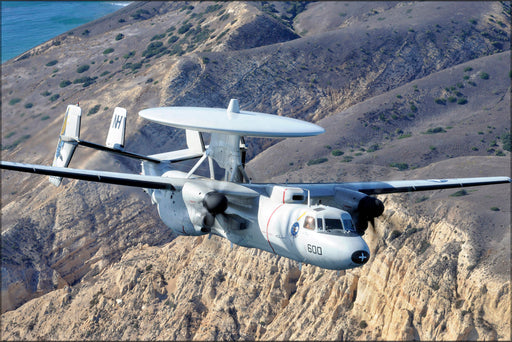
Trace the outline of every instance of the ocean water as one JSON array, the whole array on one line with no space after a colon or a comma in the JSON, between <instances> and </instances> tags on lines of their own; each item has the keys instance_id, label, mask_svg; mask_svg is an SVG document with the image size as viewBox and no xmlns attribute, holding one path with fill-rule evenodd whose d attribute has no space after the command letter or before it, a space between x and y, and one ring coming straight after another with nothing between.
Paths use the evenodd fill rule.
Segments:
<instances>
[{"instance_id":1,"label":"ocean water","mask_svg":"<svg viewBox=\"0 0 512 342\"><path fill-rule=\"evenodd\" d=\"M2 63L25 52L30 49L56 36L81 25L99 18L115 11L130 3L125 1L54 1L0 1L1 22L1 59Z\"/></svg>"}]
</instances>

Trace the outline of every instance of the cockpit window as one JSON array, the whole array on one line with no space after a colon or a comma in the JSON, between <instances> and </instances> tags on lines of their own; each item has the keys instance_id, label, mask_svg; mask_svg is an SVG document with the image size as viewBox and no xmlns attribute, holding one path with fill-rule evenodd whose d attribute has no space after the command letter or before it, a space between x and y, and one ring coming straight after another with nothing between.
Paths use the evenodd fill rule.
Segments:
<instances>
[{"instance_id":1,"label":"cockpit window","mask_svg":"<svg viewBox=\"0 0 512 342\"><path fill-rule=\"evenodd\" d=\"M341 220L337 219L333 219L325 218L325 230L333 230L337 229L341 230L343 229L342 225Z\"/></svg>"},{"instance_id":2,"label":"cockpit window","mask_svg":"<svg viewBox=\"0 0 512 342\"><path fill-rule=\"evenodd\" d=\"M353 224L353 222L350 216L345 214L344 213L341 217L341 218L343 222L344 229L347 231L354 232L356 232L356 230Z\"/></svg>"},{"instance_id":3,"label":"cockpit window","mask_svg":"<svg viewBox=\"0 0 512 342\"><path fill-rule=\"evenodd\" d=\"M314 217L310 216L306 216L305 220L304 221L304 228L310 229L313 230L315 229L315 221Z\"/></svg>"},{"instance_id":4,"label":"cockpit window","mask_svg":"<svg viewBox=\"0 0 512 342\"><path fill-rule=\"evenodd\" d=\"M323 222L322 218L317 218L317 224L318 230L322 230L324 229L323 226Z\"/></svg>"}]
</instances>

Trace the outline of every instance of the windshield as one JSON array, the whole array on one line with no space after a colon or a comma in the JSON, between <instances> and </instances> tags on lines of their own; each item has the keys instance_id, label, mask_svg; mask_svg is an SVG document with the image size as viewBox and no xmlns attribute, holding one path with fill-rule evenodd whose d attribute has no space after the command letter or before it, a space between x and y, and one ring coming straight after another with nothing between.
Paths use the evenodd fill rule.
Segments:
<instances>
[{"instance_id":1,"label":"windshield","mask_svg":"<svg viewBox=\"0 0 512 342\"><path fill-rule=\"evenodd\" d=\"M325 218L325 230L332 230L337 229L341 230L343 229L342 225L341 220L337 219L333 219Z\"/></svg>"}]
</instances>

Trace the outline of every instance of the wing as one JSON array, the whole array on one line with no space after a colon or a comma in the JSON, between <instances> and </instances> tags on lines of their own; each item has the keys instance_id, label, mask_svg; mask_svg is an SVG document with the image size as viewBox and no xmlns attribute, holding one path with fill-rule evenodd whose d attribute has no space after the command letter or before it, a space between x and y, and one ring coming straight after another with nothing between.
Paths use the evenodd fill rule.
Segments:
<instances>
[{"instance_id":1,"label":"wing","mask_svg":"<svg viewBox=\"0 0 512 342\"><path fill-rule=\"evenodd\" d=\"M511 183L511 178L507 177L480 177L478 178L464 178L442 179L414 180L388 181L364 182L330 183L294 183L280 184L278 185L301 188L309 191L312 198L323 198L334 197L338 189L345 189L362 193L367 195L386 194L405 192L424 191L442 189L465 187ZM279 184L248 184L246 186L255 190L264 191L273 185Z\"/></svg>"},{"instance_id":2,"label":"wing","mask_svg":"<svg viewBox=\"0 0 512 342\"><path fill-rule=\"evenodd\" d=\"M365 182L343 183L339 186L364 193L368 195L397 193L404 192L424 191L442 189L465 187L479 186L496 184L511 183L511 178L507 177L481 177L477 178L466 178L444 179L412 180L395 181L375 182Z\"/></svg>"},{"instance_id":3,"label":"wing","mask_svg":"<svg viewBox=\"0 0 512 342\"><path fill-rule=\"evenodd\" d=\"M200 184L209 190L222 193L229 197L233 197L234 201L241 202L247 199L252 199L260 194L243 185L230 182L209 179L201 177L195 178L176 178L143 175L104 171L88 170L30 164L12 162L4 161L0 161L0 169L10 170L76 179L97 182L121 185L152 189L157 189L176 190L181 191L185 183L193 183Z\"/></svg>"},{"instance_id":4,"label":"wing","mask_svg":"<svg viewBox=\"0 0 512 342\"><path fill-rule=\"evenodd\" d=\"M1 161L0 168L10 170L63 177L96 182L155 189L163 189L174 190L181 189L184 183L184 179L162 177L103 171L86 170L49 166Z\"/></svg>"}]
</instances>

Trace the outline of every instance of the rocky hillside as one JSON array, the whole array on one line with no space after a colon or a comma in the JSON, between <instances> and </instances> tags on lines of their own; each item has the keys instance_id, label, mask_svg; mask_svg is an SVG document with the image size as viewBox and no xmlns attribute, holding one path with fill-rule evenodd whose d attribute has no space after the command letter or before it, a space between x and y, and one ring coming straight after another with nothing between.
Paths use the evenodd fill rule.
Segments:
<instances>
[{"instance_id":1,"label":"rocky hillside","mask_svg":"<svg viewBox=\"0 0 512 342\"><path fill-rule=\"evenodd\" d=\"M178 148L184 144L182 131L145 122L135 114L143 108L166 105L225 107L231 98L239 98L243 110L261 111L309 120L326 128L326 134L312 138L283 140L251 139L248 172L254 181L305 182L510 175L510 4L505 2L140 2L57 37L2 65L2 159L50 165L66 105L80 101L83 112L81 135L85 140L103 142L114 106L128 108L127 151L154 153ZM510 339L510 186L493 186L471 189L382 196L386 209L366 238L372 250L372 260L362 268L339 273L297 263L263 252L230 245L228 241L214 237L176 237L161 222L149 198L139 189L70 181L55 189L44 177L2 171L2 310L1 329L2 339L157 339L236 340L433 339ZM80 148L70 166L138 172L138 163Z\"/></svg>"}]
</instances>

